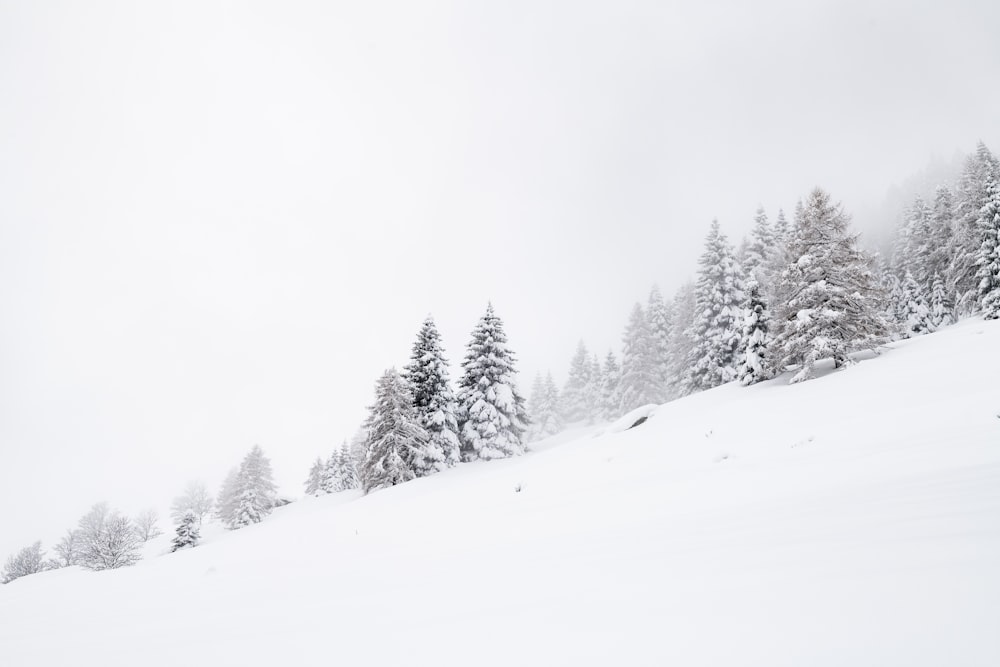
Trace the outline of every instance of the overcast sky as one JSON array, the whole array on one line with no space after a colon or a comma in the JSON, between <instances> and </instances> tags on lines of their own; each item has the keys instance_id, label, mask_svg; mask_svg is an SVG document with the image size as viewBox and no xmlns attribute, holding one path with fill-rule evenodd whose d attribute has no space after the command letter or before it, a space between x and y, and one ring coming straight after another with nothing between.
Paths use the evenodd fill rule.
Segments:
<instances>
[{"instance_id":1,"label":"overcast sky","mask_svg":"<svg viewBox=\"0 0 1000 667\"><path fill-rule=\"evenodd\" d=\"M551 369L561 381L578 338L602 354L618 344L629 309L656 281L669 296L693 272L702 239L713 216L733 238L748 231L756 205L787 208L818 183L870 225L889 188L929 163L972 150L979 138L1000 149L1000 3L992 2L521 2L60 2L0 0L0 557L38 538L50 542L99 499L133 513L145 506L165 508L187 479L203 479L215 491L223 475L256 442L271 456L284 492L298 495L312 458L327 453L360 425L378 373L406 361L414 334L428 312L437 317L451 361L459 363L470 331L490 298L506 323L526 389L535 371Z\"/></svg>"}]
</instances>

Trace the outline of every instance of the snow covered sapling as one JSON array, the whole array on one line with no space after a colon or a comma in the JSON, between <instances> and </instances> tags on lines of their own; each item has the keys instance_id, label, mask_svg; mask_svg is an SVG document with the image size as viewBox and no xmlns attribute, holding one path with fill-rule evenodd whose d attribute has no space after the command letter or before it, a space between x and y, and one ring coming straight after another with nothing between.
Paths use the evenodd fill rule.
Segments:
<instances>
[{"instance_id":1,"label":"snow covered sapling","mask_svg":"<svg viewBox=\"0 0 1000 667\"><path fill-rule=\"evenodd\" d=\"M40 540L9 557L0 576L0 583L6 584L18 578L40 572L46 569Z\"/></svg>"},{"instance_id":2,"label":"snow covered sapling","mask_svg":"<svg viewBox=\"0 0 1000 667\"><path fill-rule=\"evenodd\" d=\"M458 397L460 430L463 460L490 460L523 454L525 450L523 438L528 422L524 401L516 387L515 356L508 346L502 322L490 304L473 331L462 366L464 376L460 379Z\"/></svg>"},{"instance_id":3,"label":"snow covered sapling","mask_svg":"<svg viewBox=\"0 0 1000 667\"><path fill-rule=\"evenodd\" d=\"M905 339L925 334L934 330L931 313L921 287L908 270L901 284L904 308L904 320L901 334Z\"/></svg>"},{"instance_id":4,"label":"snow covered sapling","mask_svg":"<svg viewBox=\"0 0 1000 667\"><path fill-rule=\"evenodd\" d=\"M416 453L413 464L416 476L425 476L456 465L460 459L460 441L455 413L457 408L449 381L448 361L445 357L440 335L432 318L428 317L424 322L413 345L410 362L405 366L402 375L409 385L419 424L427 432L429 437L422 450Z\"/></svg>"},{"instance_id":5,"label":"snow covered sapling","mask_svg":"<svg viewBox=\"0 0 1000 667\"><path fill-rule=\"evenodd\" d=\"M172 542L172 552L185 548L197 546L200 539L199 521L197 516L194 512L189 510L182 518L176 529L176 534Z\"/></svg>"},{"instance_id":6,"label":"snow covered sapling","mask_svg":"<svg viewBox=\"0 0 1000 667\"><path fill-rule=\"evenodd\" d=\"M142 541L146 542L163 534L158 525L158 513L153 509L148 509L139 513L135 518L134 523L137 534Z\"/></svg>"},{"instance_id":7,"label":"snow covered sapling","mask_svg":"<svg viewBox=\"0 0 1000 667\"><path fill-rule=\"evenodd\" d=\"M768 347L769 337L769 314L757 280L752 275L747 281L745 287L747 296L744 307L742 341L737 377L742 385L747 386L770 378L772 374Z\"/></svg>"},{"instance_id":8,"label":"snow covered sapling","mask_svg":"<svg viewBox=\"0 0 1000 667\"><path fill-rule=\"evenodd\" d=\"M951 305L948 299L944 282L940 275L936 273L933 278L931 296L930 313L932 330L938 330L952 323L952 318Z\"/></svg>"},{"instance_id":9,"label":"snow covered sapling","mask_svg":"<svg viewBox=\"0 0 1000 667\"><path fill-rule=\"evenodd\" d=\"M408 385L395 369L388 369L378 380L375 391L375 401L369 409L369 416L365 424L368 435L367 455L363 466L362 478L365 492L386 488L415 479L414 463L417 453L427 446L428 434L419 423Z\"/></svg>"}]
</instances>

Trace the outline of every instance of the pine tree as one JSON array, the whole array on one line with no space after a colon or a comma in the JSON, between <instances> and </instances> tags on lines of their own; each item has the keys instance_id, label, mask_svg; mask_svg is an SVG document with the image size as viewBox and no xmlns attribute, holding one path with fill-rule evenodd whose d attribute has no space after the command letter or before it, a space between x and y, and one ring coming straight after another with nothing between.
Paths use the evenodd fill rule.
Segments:
<instances>
[{"instance_id":1,"label":"pine tree","mask_svg":"<svg viewBox=\"0 0 1000 667\"><path fill-rule=\"evenodd\" d=\"M930 310L932 331L935 331L951 324L953 320L952 318L951 305L948 298L945 285L941 275L936 273L934 276L932 284Z\"/></svg>"},{"instance_id":2,"label":"pine tree","mask_svg":"<svg viewBox=\"0 0 1000 667\"><path fill-rule=\"evenodd\" d=\"M736 355L741 339L740 305L743 298L739 269L727 238L720 230L718 221L714 219L705 242L705 249L699 261L699 275L696 287L696 315L690 334L694 344L683 384L685 394L714 387L732 381L736 375Z\"/></svg>"},{"instance_id":3,"label":"pine tree","mask_svg":"<svg viewBox=\"0 0 1000 667\"><path fill-rule=\"evenodd\" d=\"M515 356L508 347L502 321L494 313L492 305L488 305L487 310L474 329L462 366L464 372L460 382L458 397L463 459L467 461L479 459L488 460L524 454L523 436L528 422L523 399L516 388Z\"/></svg>"},{"instance_id":4,"label":"pine tree","mask_svg":"<svg viewBox=\"0 0 1000 667\"><path fill-rule=\"evenodd\" d=\"M236 483L237 493L236 509L230 524L230 528L239 528L260 522L274 509L276 498L276 491L270 461L256 444L244 458L239 470Z\"/></svg>"},{"instance_id":5,"label":"pine tree","mask_svg":"<svg viewBox=\"0 0 1000 667\"><path fill-rule=\"evenodd\" d=\"M429 436L420 423L408 385L395 369L388 369L376 384L375 401L369 409L369 416L365 424L368 434L367 454L363 467L364 491L368 492L397 485L416 478L415 459L425 450Z\"/></svg>"},{"instance_id":6,"label":"pine tree","mask_svg":"<svg viewBox=\"0 0 1000 667\"><path fill-rule=\"evenodd\" d=\"M233 526L239 502L239 466L230 470L224 480L218 497L216 501L216 516L226 526L232 528Z\"/></svg>"},{"instance_id":7,"label":"pine tree","mask_svg":"<svg viewBox=\"0 0 1000 667\"><path fill-rule=\"evenodd\" d=\"M951 288L958 296L955 307L958 314L967 314L982 305L979 288L981 281L978 261L981 257L983 236L981 220L983 207L987 205L990 196L988 190L989 182L1000 180L1000 162L983 143L979 142L976 152L968 157L962 174L956 187L955 196L954 226L950 251L950 262L948 270L948 280Z\"/></svg>"},{"instance_id":8,"label":"pine tree","mask_svg":"<svg viewBox=\"0 0 1000 667\"><path fill-rule=\"evenodd\" d=\"M658 400L661 402L667 400L671 376L670 357L670 337L673 319L671 307L666 304L658 287L654 285L650 293L645 311L650 332L652 361L656 370L659 393Z\"/></svg>"},{"instance_id":9,"label":"pine tree","mask_svg":"<svg viewBox=\"0 0 1000 667\"><path fill-rule=\"evenodd\" d=\"M429 437L423 449L416 453L413 464L415 473L419 478L456 465L460 459L460 444L457 421L455 416L456 404L449 382L448 362L445 357L440 335L432 318L428 316L421 328L412 349L410 364L404 367L403 376L410 386L419 423L427 432Z\"/></svg>"},{"instance_id":10,"label":"pine tree","mask_svg":"<svg viewBox=\"0 0 1000 667\"><path fill-rule=\"evenodd\" d=\"M952 246L953 222L953 212L954 206L952 192L947 186L941 185L936 189L930 215L930 229L927 242L929 247L926 256L926 271L929 282L927 287L932 290L935 273L943 279L946 276L949 268L950 259L949 250Z\"/></svg>"},{"instance_id":11,"label":"pine tree","mask_svg":"<svg viewBox=\"0 0 1000 667\"><path fill-rule=\"evenodd\" d=\"M757 280L751 275L745 283L746 299L744 305L742 340L737 371L737 378L743 386L747 386L768 379L772 376L771 362L768 348L769 340L769 314Z\"/></svg>"},{"instance_id":12,"label":"pine tree","mask_svg":"<svg viewBox=\"0 0 1000 667\"><path fill-rule=\"evenodd\" d=\"M547 373L544 379L539 373L533 384L532 394L528 406L528 412L531 422L527 438L528 442L542 439L558 433L564 428L560 414L560 400L559 393L551 374Z\"/></svg>"},{"instance_id":13,"label":"pine tree","mask_svg":"<svg viewBox=\"0 0 1000 667\"><path fill-rule=\"evenodd\" d=\"M644 405L662 403L664 399L664 390L660 383L660 372L656 364L654 343L646 314L640 304L635 303L623 337L623 353L619 386L620 403L618 412L624 414Z\"/></svg>"},{"instance_id":14,"label":"pine tree","mask_svg":"<svg viewBox=\"0 0 1000 667\"><path fill-rule=\"evenodd\" d=\"M619 388L621 371L613 351L609 350L601 370L600 393L600 415L603 420L608 421L620 416L619 411L621 403Z\"/></svg>"},{"instance_id":15,"label":"pine tree","mask_svg":"<svg viewBox=\"0 0 1000 667\"><path fill-rule=\"evenodd\" d=\"M1000 319L1000 172L996 178L989 181L986 190L986 200L980 212L979 224L982 240L976 260L977 269L979 306L985 319Z\"/></svg>"},{"instance_id":16,"label":"pine tree","mask_svg":"<svg viewBox=\"0 0 1000 667\"><path fill-rule=\"evenodd\" d=\"M790 381L795 382L810 379L815 362L826 357L832 357L836 368L849 362L848 353L856 349L871 348L884 342L888 333L888 324L879 312L883 296L870 268L871 258L857 248L857 236L848 232L849 217L839 204L833 204L829 194L817 187L810 195L797 220L790 248L793 260L782 274L778 287L777 335L774 344L780 359L780 367L798 364L800 368Z\"/></svg>"},{"instance_id":17,"label":"pine tree","mask_svg":"<svg viewBox=\"0 0 1000 667\"><path fill-rule=\"evenodd\" d=\"M743 262L742 267L747 276L753 276L759 284L766 282L768 273L767 269L769 257L774 250L775 236L772 230L764 208L760 206L755 213L754 224Z\"/></svg>"},{"instance_id":18,"label":"pine tree","mask_svg":"<svg viewBox=\"0 0 1000 667\"><path fill-rule=\"evenodd\" d=\"M674 314L669 339L669 351L668 388L666 394L674 396L682 396L686 394L683 381L687 373L688 363L692 356L695 342L691 335L694 323L696 310L695 283L687 282L680 287L673 298L672 309Z\"/></svg>"},{"instance_id":19,"label":"pine tree","mask_svg":"<svg viewBox=\"0 0 1000 667\"><path fill-rule=\"evenodd\" d=\"M566 384L561 394L561 412L562 420L571 423L586 419L591 420L595 407L594 385L593 370L590 355L584 342L581 340L571 361Z\"/></svg>"},{"instance_id":20,"label":"pine tree","mask_svg":"<svg viewBox=\"0 0 1000 667\"><path fill-rule=\"evenodd\" d=\"M349 444L345 441L336 456L339 474L338 475L339 490L350 490L359 488L360 485L354 459L351 453Z\"/></svg>"},{"instance_id":21,"label":"pine tree","mask_svg":"<svg viewBox=\"0 0 1000 667\"><path fill-rule=\"evenodd\" d=\"M901 332L904 338L909 338L925 334L933 331L931 313L922 289L913 276L911 272L907 271L901 284L902 296L905 310Z\"/></svg>"},{"instance_id":22,"label":"pine tree","mask_svg":"<svg viewBox=\"0 0 1000 667\"><path fill-rule=\"evenodd\" d=\"M321 458L317 457L310 469L309 474L305 483L305 493L312 496L321 495L323 491L322 486L323 477L326 466Z\"/></svg>"},{"instance_id":23,"label":"pine tree","mask_svg":"<svg viewBox=\"0 0 1000 667\"><path fill-rule=\"evenodd\" d=\"M177 527L175 536L172 542L172 552L185 548L197 546L200 539L199 521L197 516L194 512L189 510L185 513Z\"/></svg>"}]
</instances>

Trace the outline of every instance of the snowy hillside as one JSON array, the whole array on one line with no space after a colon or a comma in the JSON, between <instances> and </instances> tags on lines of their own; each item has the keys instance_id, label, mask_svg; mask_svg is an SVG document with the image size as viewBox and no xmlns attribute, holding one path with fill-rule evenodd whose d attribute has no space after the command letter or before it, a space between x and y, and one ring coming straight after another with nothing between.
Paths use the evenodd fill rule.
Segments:
<instances>
[{"instance_id":1,"label":"snowy hillside","mask_svg":"<svg viewBox=\"0 0 1000 667\"><path fill-rule=\"evenodd\" d=\"M71 568L34 575L0 588L0 666L79 665L582 665L983 665L1000 663L1000 324L972 319L938 333L894 345L879 357L793 387L781 379L745 389L731 384L659 407L643 425L618 433L600 425L539 443L524 457L470 464L369 495L350 492L295 503L243 531L210 533L198 548L144 560L135 567L98 573Z\"/></svg>"}]
</instances>

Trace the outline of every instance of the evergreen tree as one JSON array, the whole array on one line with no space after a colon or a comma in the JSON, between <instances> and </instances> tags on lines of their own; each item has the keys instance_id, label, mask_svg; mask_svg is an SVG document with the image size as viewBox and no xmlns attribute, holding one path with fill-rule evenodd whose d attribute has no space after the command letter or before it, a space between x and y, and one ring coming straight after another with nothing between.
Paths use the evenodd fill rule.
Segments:
<instances>
[{"instance_id":1,"label":"evergreen tree","mask_svg":"<svg viewBox=\"0 0 1000 667\"><path fill-rule=\"evenodd\" d=\"M410 481L416 477L415 460L425 450L429 436L420 423L408 385L395 369L388 369L376 384L375 401L369 409L369 416L365 424L368 434L367 454L363 467L364 489L366 493Z\"/></svg>"},{"instance_id":2,"label":"evergreen tree","mask_svg":"<svg viewBox=\"0 0 1000 667\"><path fill-rule=\"evenodd\" d=\"M487 310L474 329L462 366L464 371L459 387L458 397L463 459L467 461L479 459L488 460L524 454L523 436L528 422L523 399L516 388L515 356L508 347L502 321L494 313L492 305L488 305Z\"/></svg>"},{"instance_id":3,"label":"evergreen tree","mask_svg":"<svg viewBox=\"0 0 1000 667\"><path fill-rule=\"evenodd\" d=\"M888 326L879 310L883 296L870 268L871 258L857 248L857 236L848 232L849 217L839 204L833 204L829 194L818 188L812 192L797 219L790 250L794 259L782 274L778 287L779 293L776 344L780 363L779 367L798 364L800 368L790 381L795 382L810 379L815 361L832 356L836 368L849 362L848 353L853 350L877 346L887 338Z\"/></svg>"},{"instance_id":4,"label":"evergreen tree","mask_svg":"<svg viewBox=\"0 0 1000 667\"><path fill-rule=\"evenodd\" d=\"M752 274L745 283L746 297L744 307L742 340L737 371L737 378L743 386L747 386L768 379L772 376L771 362L768 349L769 337L769 313L758 283Z\"/></svg>"},{"instance_id":5,"label":"evergreen tree","mask_svg":"<svg viewBox=\"0 0 1000 667\"><path fill-rule=\"evenodd\" d=\"M189 509L184 515L177 527L175 536L172 542L172 552L185 548L196 546L200 540L199 520L196 514Z\"/></svg>"},{"instance_id":6,"label":"evergreen tree","mask_svg":"<svg viewBox=\"0 0 1000 667\"><path fill-rule=\"evenodd\" d=\"M275 508L276 492L270 461L256 444L244 458L239 469L236 482L237 499L235 512L229 524L231 528L241 528L261 521Z\"/></svg>"},{"instance_id":7,"label":"evergreen tree","mask_svg":"<svg viewBox=\"0 0 1000 667\"><path fill-rule=\"evenodd\" d=\"M714 219L705 243L705 249L699 261L699 275L696 287L696 315L690 334L694 343L683 384L685 394L714 387L732 381L736 375L736 355L741 339L740 305L743 298L739 269L727 238L720 230L718 221Z\"/></svg>"},{"instance_id":8,"label":"evergreen tree","mask_svg":"<svg viewBox=\"0 0 1000 667\"><path fill-rule=\"evenodd\" d=\"M326 466L321 458L317 457L310 469L309 474L305 483L305 494L313 496L320 495L323 491L322 484L324 473Z\"/></svg>"},{"instance_id":9,"label":"evergreen tree","mask_svg":"<svg viewBox=\"0 0 1000 667\"><path fill-rule=\"evenodd\" d=\"M944 282L940 274L936 273L933 278L931 296L930 310L932 331L936 331L952 323L951 305L948 298Z\"/></svg>"},{"instance_id":10,"label":"evergreen tree","mask_svg":"<svg viewBox=\"0 0 1000 667\"><path fill-rule=\"evenodd\" d=\"M429 436L422 450L416 453L413 464L416 476L425 476L457 464L460 459L460 442L456 417L456 404L449 382L448 362L445 357L440 335L432 318L428 317L424 322L413 346L410 363L404 368L403 375L410 386L419 423Z\"/></svg>"},{"instance_id":11,"label":"evergreen tree","mask_svg":"<svg viewBox=\"0 0 1000 667\"><path fill-rule=\"evenodd\" d=\"M542 439L558 433L563 429L563 425L560 414L560 400L559 393L551 374L547 373L544 379L540 374L537 375L533 386L531 398L528 405L528 414L531 420L531 425L528 431L528 442Z\"/></svg>"},{"instance_id":12,"label":"evergreen tree","mask_svg":"<svg viewBox=\"0 0 1000 667\"><path fill-rule=\"evenodd\" d=\"M673 298L672 310L674 314L669 340L668 395L681 396L687 394L683 381L686 375L689 361L692 356L695 342L691 335L694 323L696 310L695 283L689 282L680 287Z\"/></svg>"},{"instance_id":13,"label":"evergreen tree","mask_svg":"<svg viewBox=\"0 0 1000 667\"><path fill-rule=\"evenodd\" d=\"M742 267L747 276L753 276L760 283L766 282L768 272L767 268L769 259L774 250L775 236L769 222L764 208L760 205L756 212L748 246L743 260Z\"/></svg>"},{"instance_id":14,"label":"evergreen tree","mask_svg":"<svg viewBox=\"0 0 1000 667\"><path fill-rule=\"evenodd\" d=\"M645 311L651 339L651 345L652 361L656 370L660 402L665 401L668 396L669 383L671 378L670 355L670 336L672 327L673 315L671 307L666 304L658 287L654 285L650 293Z\"/></svg>"},{"instance_id":15,"label":"evergreen tree","mask_svg":"<svg viewBox=\"0 0 1000 667\"><path fill-rule=\"evenodd\" d=\"M356 489L360 486L354 458L351 454L349 444L345 441L341 449L336 456L338 467L338 478L339 490L349 490Z\"/></svg>"},{"instance_id":16,"label":"evergreen tree","mask_svg":"<svg viewBox=\"0 0 1000 667\"><path fill-rule=\"evenodd\" d=\"M664 402L664 390L660 383L660 372L656 362L654 342L646 314L640 304L636 303L633 308L623 338L624 345L619 386L619 413L624 414L644 405Z\"/></svg>"},{"instance_id":17,"label":"evergreen tree","mask_svg":"<svg viewBox=\"0 0 1000 667\"><path fill-rule=\"evenodd\" d=\"M239 467L231 468L224 480L218 497L216 501L216 516L226 526L232 528L239 502Z\"/></svg>"},{"instance_id":18,"label":"evergreen tree","mask_svg":"<svg viewBox=\"0 0 1000 667\"><path fill-rule=\"evenodd\" d=\"M950 260L949 250L952 246L953 222L953 212L954 206L952 192L947 186L941 185L936 189L930 215L930 229L927 242L928 246L926 257L926 278L929 282L927 287L932 289L935 273L943 278L948 272Z\"/></svg>"},{"instance_id":19,"label":"evergreen tree","mask_svg":"<svg viewBox=\"0 0 1000 667\"><path fill-rule=\"evenodd\" d=\"M901 284L905 312L903 321L902 334L903 338L910 338L928 333L933 330L932 320L930 310L921 287L914 278L911 272L907 271Z\"/></svg>"},{"instance_id":20,"label":"evergreen tree","mask_svg":"<svg viewBox=\"0 0 1000 667\"><path fill-rule=\"evenodd\" d=\"M600 415L605 422L614 419L620 416L619 412L621 401L619 389L621 372L613 351L609 350L601 370L600 393Z\"/></svg>"},{"instance_id":21,"label":"evergreen tree","mask_svg":"<svg viewBox=\"0 0 1000 667\"><path fill-rule=\"evenodd\" d=\"M981 281L978 261L981 257L983 237L981 220L983 207L987 205L989 197L988 188L990 182L1000 180L1000 162L981 141L975 153L968 157L962 174L956 187L954 221L948 278L951 287L958 297L955 307L959 314L970 314L977 306L981 307L981 296L978 288Z\"/></svg>"},{"instance_id":22,"label":"evergreen tree","mask_svg":"<svg viewBox=\"0 0 1000 667\"><path fill-rule=\"evenodd\" d=\"M995 179L990 179L986 189L986 200L980 212L979 224L982 240L976 260L977 269L979 305L985 319L1000 319L1000 172Z\"/></svg>"},{"instance_id":23,"label":"evergreen tree","mask_svg":"<svg viewBox=\"0 0 1000 667\"><path fill-rule=\"evenodd\" d=\"M561 394L561 415L563 420L571 423L585 419L590 420L595 409L595 404L593 368L590 355L584 342L580 340L571 362L566 383ZM535 419L535 415L531 415L531 419Z\"/></svg>"}]
</instances>

